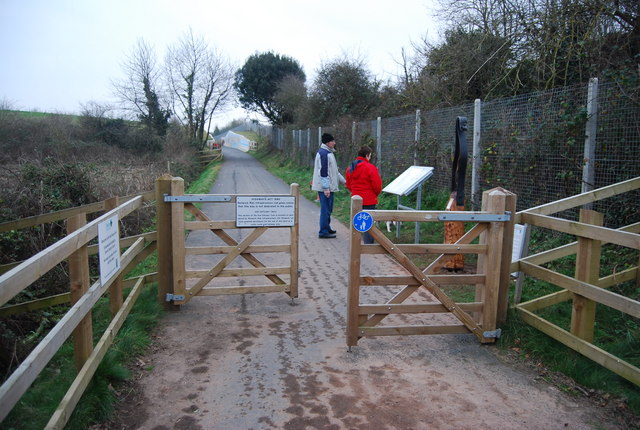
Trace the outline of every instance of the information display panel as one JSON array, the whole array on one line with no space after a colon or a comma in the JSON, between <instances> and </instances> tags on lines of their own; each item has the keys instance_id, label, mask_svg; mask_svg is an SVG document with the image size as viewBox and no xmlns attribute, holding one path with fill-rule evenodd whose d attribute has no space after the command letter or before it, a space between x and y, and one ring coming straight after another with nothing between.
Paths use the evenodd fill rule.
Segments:
<instances>
[{"instance_id":1,"label":"information display panel","mask_svg":"<svg viewBox=\"0 0 640 430\"><path fill-rule=\"evenodd\" d=\"M406 170L383 189L382 191L401 196L408 195L414 190L423 182L432 176L434 172L434 167L424 166L411 166Z\"/></svg>"}]
</instances>

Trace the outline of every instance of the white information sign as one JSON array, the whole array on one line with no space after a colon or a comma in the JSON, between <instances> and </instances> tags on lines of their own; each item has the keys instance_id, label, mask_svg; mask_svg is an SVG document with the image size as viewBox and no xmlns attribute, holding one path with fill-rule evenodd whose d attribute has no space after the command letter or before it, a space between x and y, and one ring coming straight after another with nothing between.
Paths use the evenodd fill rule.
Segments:
<instances>
[{"instance_id":1,"label":"white information sign","mask_svg":"<svg viewBox=\"0 0 640 430\"><path fill-rule=\"evenodd\" d=\"M522 257L523 253L523 249L525 242L526 227L521 224L514 224L514 232L512 254L511 261L512 263L518 260ZM516 273L512 273L512 276L516 276Z\"/></svg>"},{"instance_id":2,"label":"white information sign","mask_svg":"<svg viewBox=\"0 0 640 430\"><path fill-rule=\"evenodd\" d=\"M238 196L236 199L236 227L272 227L279 226L286 227L295 225L295 212L296 204L294 196Z\"/></svg>"},{"instance_id":3,"label":"white information sign","mask_svg":"<svg viewBox=\"0 0 640 430\"><path fill-rule=\"evenodd\" d=\"M411 166L401 174L383 189L382 191L401 196L409 194L423 182L432 176L434 172L434 167L422 166Z\"/></svg>"},{"instance_id":4,"label":"white information sign","mask_svg":"<svg viewBox=\"0 0 640 430\"><path fill-rule=\"evenodd\" d=\"M114 216L99 224L98 227L98 236L100 275L102 286L118 271L121 265L119 239L119 230L118 215Z\"/></svg>"}]
</instances>

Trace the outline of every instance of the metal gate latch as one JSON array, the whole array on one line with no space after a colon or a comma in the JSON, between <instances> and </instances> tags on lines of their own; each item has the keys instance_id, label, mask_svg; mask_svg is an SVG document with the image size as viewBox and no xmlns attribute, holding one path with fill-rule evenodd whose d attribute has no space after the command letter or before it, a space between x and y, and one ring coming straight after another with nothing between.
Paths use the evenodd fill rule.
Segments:
<instances>
[{"instance_id":1,"label":"metal gate latch","mask_svg":"<svg viewBox=\"0 0 640 430\"><path fill-rule=\"evenodd\" d=\"M169 293L167 293L165 297L165 301L167 302L172 301L181 301L185 300L185 296L183 295L176 295Z\"/></svg>"}]
</instances>

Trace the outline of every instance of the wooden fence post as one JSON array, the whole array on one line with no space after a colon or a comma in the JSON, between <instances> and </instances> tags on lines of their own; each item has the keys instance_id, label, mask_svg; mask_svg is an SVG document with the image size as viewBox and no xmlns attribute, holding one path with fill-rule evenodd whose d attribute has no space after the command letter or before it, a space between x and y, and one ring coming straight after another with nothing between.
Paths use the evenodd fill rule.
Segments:
<instances>
[{"instance_id":1,"label":"wooden fence post","mask_svg":"<svg viewBox=\"0 0 640 430\"><path fill-rule=\"evenodd\" d=\"M171 302L166 301L166 294L170 293L173 294L173 269L172 240L171 203L164 201L164 195L171 195L171 185L173 177L169 174L165 174L156 180L155 190L156 208L157 230L158 289L158 302L164 306L165 310L169 310L176 309L176 306Z\"/></svg>"},{"instance_id":2,"label":"wooden fence post","mask_svg":"<svg viewBox=\"0 0 640 430\"><path fill-rule=\"evenodd\" d=\"M175 295L185 296L186 292L186 284L185 261L186 254L185 245L185 215L184 202L173 202L171 205L171 230L172 253L173 261L172 265L173 271L173 289L172 293ZM173 177L171 183L171 196L184 196L184 180L179 177Z\"/></svg>"},{"instance_id":3,"label":"wooden fence post","mask_svg":"<svg viewBox=\"0 0 640 430\"><path fill-rule=\"evenodd\" d=\"M495 221L489 223L489 228L480 237L480 244L487 244L487 255L478 255L478 273L485 273L485 283L476 287L476 301L483 301L483 309L478 322L482 327L484 331L491 331L496 329L498 314L498 308L502 271L509 271L509 265L503 266L503 253L505 222ZM503 214L506 207L507 192L499 187L483 192L482 211L498 214Z\"/></svg>"},{"instance_id":4,"label":"wooden fence post","mask_svg":"<svg viewBox=\"0 0 640 430\"><path fill-rule=\"evenodd\" d=\"M70 289L71 303L73 305L88 291L90 284L89 273L88 250L86 244L70 255L68 260L69 266ZM75 364L78 371L81 369L93 350L92 319L92 314L90 310L73 331L73 337ZM82 213L71 217L67 219L67 230L68 234L73 232L81 228L86 225L86 214Z\"/></svg>"},{"instance_id":5,"label":"wooden fence post","mask_svg":"<svg viewBox=\"0 0 640 430\"><path fill-rule=\"evenodd\" d=\"M362 210L362 197L356 195L351 198L350 233L350 252L349 281L347 297L347 327L346 334L348 347L357 346L358 336L359 314L360 271L361 259L361 240L362 234L355 229L352 222L355 215Z\"/></svg>"},{"instance_id":6,"label":"wooden fence post","mask_svg":"<svg viewBox=\"0 0 640 430\"><path fill-rule=\"evenodd\" d=\"M299 263L298 259L299 249L299 213L300 199L299 184L294 183L290 185L290 194L295 197L295 214L294 225L290 230L291 251L290 252L290 289L289 296L292 298L298 298L298 275Z\"/></svg>"},{"instance_id":7,"label":"wooden fence post","mask_svg":"<svg viewBox=\"0 0 640 430\"><path fill-rule=\"evenodd\" d=\"M514 234L517 195L509 191L502 189L505 194L505 211L510 212L510 219L505 224L502 249L501 273L498 297L497 321L498 325L507 321L510 279L511 275L508 269L511 263Z\"/></svg>"},{"instance_id":8,"label":"wooden fence post","mask_svg":"<svg viewBox=\"0 0 640 430\"><path fill-rule=\"evenodd\" d=\"M110 310L112 317L115 316L122 306L123 304L123 273L115 279L109 288ZM106 200L105 203L105 213L115 208L119 205L119 197L116 196Z\"/></svg>"},{"instance_id":9,"label":"wooden fence post","mask_svg":"<svg viewBox=\"0 0 640 430\"><path fill-rule=\"evenodd\" d=\"M592 284L596 284L599 278L600 266L601 242L593 239L578 237L578 244L577 248L575 278L578 280ZM574 293L571 323L571 333L576 336L591 343L593 341L596 307L596 302ZM597 212L585 209L580 209L580 222L599 226L603 225L603 215Z\"/></svg>"}]
</instances>

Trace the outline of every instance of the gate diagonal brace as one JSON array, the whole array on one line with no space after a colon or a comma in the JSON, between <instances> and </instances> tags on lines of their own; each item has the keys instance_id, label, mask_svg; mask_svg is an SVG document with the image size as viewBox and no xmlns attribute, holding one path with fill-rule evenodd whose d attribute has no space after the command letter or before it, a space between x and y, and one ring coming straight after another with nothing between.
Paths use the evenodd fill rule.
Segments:
<instances>
[{"instance_id":1,"label":"gate diagonal brace","mask_svg":"<svg viewBox=\"0 0 640 430\"><path fill-rule=\"evenodd\" d=\"M469 314L455 306L457 305L425 274L374 225L369 231L369 234L390 254L406 269L413 275L415 279L425 287L430 292L453 314L466 326L468 330L476 336L483 343L491 343L495 342L495 338L486 338L482 330Z\"/></svg>"},{"instance_id":2,"label":"gate diagonal brace","mask_svg":"<svg viewBox=\"0 0 640 430\"><path fill-rule=\"evenodd\" d=\"M188 291L190 296L195 296L216 276L231 262L244 251L251 244L268 229L264 227L260 227L255 229L252 233L247 236L242 242L237 245L235 249L231 252L213 268Z\"/></svg>"},{"instance_id":3,"label":"gate diagonal brace","mask_svg":"<svg viewBox=\"0 0 640 430\"><path fill-rule=\"evenodd\" d=\"M486 225L482 224L476 224L459 239L455 244L468 244L478 237L482 232L486 230ZM403 290L398 293L387 302L387 304L400 304L418 290L419 286L406 286ZM383 319L387 317L387 314L375 314L368 319L362 326L367 327L373 327L381 322ZM425 269L421 273L428 275L431 268L436 266L441 263L444 256L440 256Z\"/></svg>"},{"instance_id":4,"label":"gate diagonal brace","mask_svg":"<svg viewBox=\"0 0 640 430\"><path fill-rule=\"evenodd\" d=\"M237 246L238 242L221 229L211 229L210 231L216 235L225 242L228 246ZM185 208L196 217L199 221L212 221L206 214L192 204L185 204ZM256 268L267 267L257 258L251 254L241 254L242 257ZM266 275L267 279L271 280L276 285L285 285L286 283L283 279L276 275Z\"/></svg>"}]
</instances>

